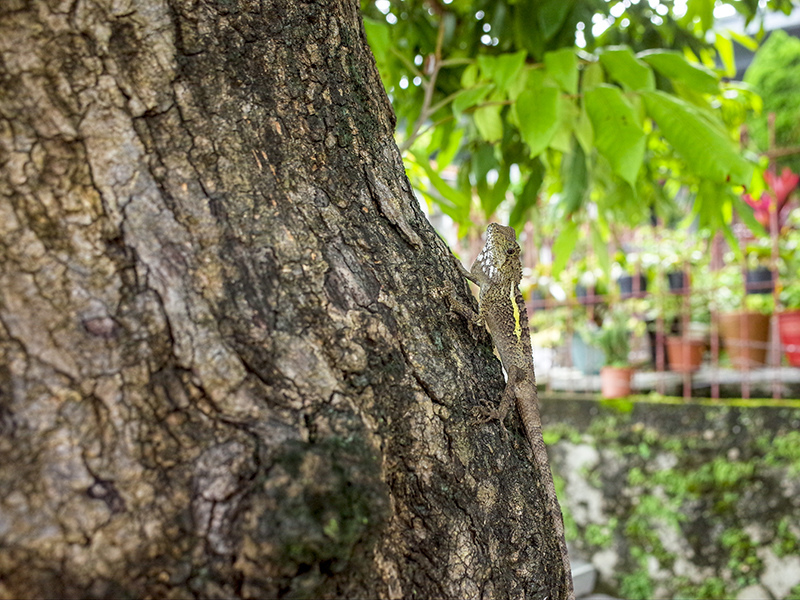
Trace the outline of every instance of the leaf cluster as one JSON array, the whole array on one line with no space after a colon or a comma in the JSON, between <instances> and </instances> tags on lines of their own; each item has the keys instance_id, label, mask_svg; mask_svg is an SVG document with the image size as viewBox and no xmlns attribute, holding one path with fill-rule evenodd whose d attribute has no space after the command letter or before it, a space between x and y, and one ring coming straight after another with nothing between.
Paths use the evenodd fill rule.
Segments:
<instances>
[{"instance_id":1,"label":"leaf cluster","mask_svg":"<svg viewBox=\"0 0 800 600\"><path fill-rule=\"evenodd\" d=\"M747 121L748 129L754 143L760 151L769 150L768 114L775 113L775 142L778 147L800 147L800 40L790 36L785 31L775 31L767 40L756 54L743 79L763 97L763 110L749 117ZM779 166L789 166L795 172L800 171L800 157L797 155L776 160Z\"/></svg>"},{"instance_id":2,"label":"leaf cluster","mask_svg":"<svg viewBox=\"0 0 800 600\"><path fill-rule=\"evenodd\" d=\"M440 210L460 226L463 233L498 216L518 228L533 218L539 240L554 242L555 277L575 248L583 223L588 223L593 243L602 254L615 226L636 225L650 219L653 212L669 219L685 209L676 209L681 190L688 190L693 201L691 217L712 228L726 228L735 209L743 207L734 191L751 183L754 165L740 154L734 138L738 126L759 99L745 87L722 82L721 74L731 69L732 55L721 41L713 48L702 35L711 26L713 1L691 2L687 14L677 18L670 5L604 3L593 0L526 0L489 2L484 0L430 5L419 0L364 2L367 34L398 117L398 134L411 181L433 210ZM599 18L610 24L598 39L591 34ZM715 69L716 57L722 58L723 70ZM580 33L582 49L576 45L576 31Z\"/></svg>"}]
</instances>

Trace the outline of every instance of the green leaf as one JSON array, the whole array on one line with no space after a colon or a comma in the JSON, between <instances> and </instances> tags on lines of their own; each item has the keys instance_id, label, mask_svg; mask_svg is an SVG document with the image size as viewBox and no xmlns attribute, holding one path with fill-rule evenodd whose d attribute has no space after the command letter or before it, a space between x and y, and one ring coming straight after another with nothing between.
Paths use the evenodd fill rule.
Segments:
<instances>
[{"instance_id":1,"label":"green leaf","mask_svg":"<svg viewBox=\"0 0 800 600\"><path fill-rule=\"evenodd\" d=\"M611 271L610 258L608 250L608 245L596 221L590 221L590 226L592 247L597 258L601 268L606 275L610 276Z\"/></svg>"},{"instance_id":2,"label":"green leaf","mask_svg":"<svg viewBox=\"0 0 800 600\"><path fill-rule=\"evenodd\" d=\"M463 111L473 107L482 101L493 87L490 83L479 87L465 89L460 91L453 100L452 107L453 112L456 117L460 116Z\"/></svg>"},{"instance_id":3,"label":"green leaf","mask_svg":"<svg viewBox=\"0 0 800 600\"><path fill-rule=\"evenodd\" d=\"M535 157L547 148L559 125L560 109L559 97L560 93L557 88L550 86L544 86L537 89L528 89L521 93L514 107L519 125L521 136L530 149L530 156Z\"/></svg>"},{"instance_id":4,"label":"green leaf","mask_svg":"<svg viewBox=\"0 0 800 600\"><path fill-rule=\"evenodd\" d=\"M377 62L382 63L386 62L391 45L390 31L388 23L364 17L364 26L368 42Z\"/></svg>"},{"instance_id":5,"label":"green leaf","mask_svg":"<svg viewBox=\"0 0 800 600\"><path fill-rule=\"evenodd\" d=\"M478 144L472 144L470 148L471 153L469 161L463 166L470 171L474 181L479 182L485 180L489 171L501 167L495 154L494 148L491 143L480 143Z\"/></svg>"},{"instance_id":6,"label":"green leaf","mask_svg":"<svg viewBox=\"0 0 800 600\"><path fill-rule=\"evenodd\" d=\"M439 143L433 148L429 148L429 152L438 151L435 157L438 169L442 170L450 164L460 148L464 133L464 129L460 127L444 129L446 128L439 126L431 140Z\"/></svg>"},{"instance_id":7,"label":"green leaf","mask_svg":"<svg viewBox=\"0 0 800 600\"><path fill-rule=\"evenodd\" d=\"M572 149L573 135L575 124L579 116L579 110L574 100L560 94L559 101L560 106L559 115L559 122L554 135L549 144L549 147L563 153L570 153Z\"/></svg>"},{"instance_id":8,"label":"green leaf","mask_svg":"<svg viewBox=\"0 0 800 600\"><path fill-rule=\"evenodd\" d=\"M516 46L527 49L532 56L537 59L541 58L545 40L545 37L539 28L538 9L540 0L518 0L511 5L512 13L511 20Z\"/></svg>"},{"instance_id":9,"label":"green leaf","mask_svg":"<svg viewBox=\"0 0 800 600\"><path fill-rule=\"evenodd\" d=\"M744 159L734 146L721 124L715 123L709 118L709 114L680 99L659 91L642 93L647 112L654 120L663 136L686 162L688 166L695 174L714 182L730 182L741 185L749 184L752 176L753 165Z\"/></svg>"},{"instance_id":10,"label":"green leaf","mask_svg":"<svg viewBox=\"0 0 800 600\"><path fill-rule=\"evenodd\" d=\"M485 217L488 221L493 215L497 208L505 198L510 182L510 176L508 164L504 168L500 169L498 178L494 185L490 188L486 184L486 180L482 181L483 185L479 185L480 203Z\"/></svg>"},{"instance_id":11,"label":"green leaf","mask_svg":"<svg viewBox=\"0 0 800 600\"><path fill-rule=\"evenodd\" d=\"M568 218L582 207L587 196L588 182L588 171L586 161L586 156L580 144L574 144L572 153L564 156L561 177L564 182L563 190L558 207L559 214L564 218Z\"/></svg>"},{"instance_id":12,"label":"green leaf","mask_svg":"<svg viewBox=\"0 0 800 600\"><path fill-rule=\"evenodd\" d=\"M617 46L604 49L599 54L599 61L611 78L619 83L624 87L631 90L655 90L655 81L653 73L650 67L637 59L630 48L625 46Z\"/></svg>"},{"instance_id":13,"label":"green leaf","mask_svg":"<svg viewBox=\"0 0 800 600\"><path fill-rule=\"evenodd\" d=\"M718 78L714 72L698 64L691 64L681 52L669 50L649 50L638 54L637 58L641 59L667 78L684 83L697 92L709 94L716 94L720 92Z\"/></svg>"},{"instance_id":14,"label":"green leaf","mask_svg":"<svg viewBox=\"0 0 800 600\"><path fill-rule=\"evenodd\" d=\"M761 236L770 235L763 225L756 220L753 209L738 195L732 195L731 197L734 208L742 220L755 235L761 237Z\"/></svg>"},{"instance_id":15,"label":"green leaf","mask_svg":"<svg viewBox=\"0 0 800 600\"><path fill-rule=\"evenodd\" d=\"M515 78L510 83L506 91L507 97L510 100L515 101L521 92L528 87L528 83L530 70L523 68Z\"/></svg>"},{"instance_id":16,"label":"green leaf","mask_svg":"<svg viewBox=\"0 0 800 600\"><path fill-rule=\"evenodd\" d=\"M594 62L583 68L582 73L582 87L584 91L588 90L605 82L604 72L602 67L599 62Z\"/></svg>"},{"instance_id":17,"label":"green leaf","mask_svg":"<svg viewBox=\"0 0 800 600\"><path fill-rule=\"evenodd\" d=\"M645 145L645 136L632 107L617 87L604 84L585 92L585 106L593 127L596 147L608 160L614 171L633 187L644 157Z\"/></svg>"},{"instance_id":18,"label":"green leaf","mask_svg":"<svg viewBox=\"0 0 800 600\"><path fill-rule=\"evenodd\" d=\"M758 42L751 37L737 32L731 29L729 29L725 32L735 41L751 52L755 52L758 50L759 46Z\"/></svg>"},{"instance_id":19,"label":"green leaf","mask_svg":"<svg viewBox=\"0 0 800 600\"><path fill-rule=\"evenodd\" d=\"M509 87L519 75L525 63L526 53L523 49L515 53L508 53L495 56L487 55L479 55L477 59L480 67L482 78L495 83L497 89L503 91L504 93L508 91Z\"/></svg>"},{"instance_id":20,"label":"green leaf","mask_svg":"<svg viewBox=\"0 0 800 600\"><path fill-rule=\"evenodd\" d=\"M545 53L544 58L545 67L548 73L559 85L564 91L570 94L577 94L578 80L577 57L573 48L564 48L556 51Z\"/></svg>"},{"instance_id":21,"label":"green leaf","mask_svg":"<svg viewBox=\"0 0 800 600\"><path fill-rule=\"evenodd\" d=\"M714 19L713 11L715 4L715 0L688 0L686 16L690 19L697 17L699 17L703 32L710 30L713 25Z\"/></svg>"},{"instance_id":22,"label":"green leaf","mask_svg":"<svg viewBox=\"0 0 800 600\"><path fill-rule=\"evenodd\" d=\"M734 48L731 39L719 33L716 32L714 44L724 68L724 73L727 77L731 77L735 76L736 72L734 53Z\"/></svg>"},{"instance_id":23,"label":"green leaf","mask_svg":"<svg viewBox=\"0 0 800 600\"><path fill-rule=\"evenodd\" d=\"M549 41L561 30L568 15L573 7L574 0L545 0L539 4L538 18L539 16L539 25L545 40Z\"/></svg>"},{"instance_id":24,"label":"green leaf","mask_svg":"<svg viewBox=\"0 0 800 600\"><path fill-rule=\"evenodd\" d=\"M577 140L581 145L585 153L590 153L594 144L594 133L590 118L589 117L585 108L583 107L574 125L574 133Z\"/></svg>"},{"instance_id":25,"label":"green leaf","mask_svg":"<svg viewBox=\"0 0 800 600\"><path fill-rule=\"evenodd\" d=\"M462 223L468 220L471 202L471 196L452 187L442 179L440 175L432 167L427 157L419 153L413 153L414 162L424 170L426 175L436 191L438 192L438 196L426 191L422 191L427 197L441 207L444 212L458 223Z\"/></svg>"},{"instance_id":26,"label":"green leaf","mask_svg":"<svg viewBox=\"0 0 800 600\"><path fill-rule=\"evenodd\" d=\"M539 191L543 182L545 171L544 165L540 159L535 159L531 165L532 169L527 181L521 192L516 197L516 201L509 217L509 225L518 230L524 224L527 211L535 205L537 201Z\"/></svg>"},{"instance_id":27,"label":"green leaf","mask_svg":"<svg viewBox=\"0 0 800 600\"><path fill-rule=\"evenodd\" d=\"M578 228L575 223L569 220L557 236L552 249L553 254L552 277L557 278L567 263L576 245L578 238Z\"/></svg>"},{"instance_id":28,"label":"green leaf","mask_svg":"<svg viewBox=\"0 0 800 600\"><path fill-rule=\"evenodd\" d=\"M502 106L492 105L478 108L474 111L473 116L475 124L482 139L491 142L499 141L503 136L503 122L500 115Z\"/></svg>"},{"instance_id":29,"label":"green leaf","mask_svg":"<svg viewBox=\"0 0 800 600\"><path fill-rule=\"evenodd\" d=\"M461 78L461 86L464 88L471 88L477 84L478 80L478 66L474 61L465 68Z\"/></svg>"}]
</instances>

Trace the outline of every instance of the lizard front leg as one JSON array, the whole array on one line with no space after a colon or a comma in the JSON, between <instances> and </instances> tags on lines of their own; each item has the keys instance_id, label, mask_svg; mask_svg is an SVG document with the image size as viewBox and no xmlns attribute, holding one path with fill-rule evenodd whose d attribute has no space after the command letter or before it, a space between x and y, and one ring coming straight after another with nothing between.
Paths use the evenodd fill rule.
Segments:
<instances>
[{"instance_id":1,"label":"lizard front leg","mask_svg":"<svg viewBox=\"0 0 800 600\"><path fill-rule=\"evenodd\" d=\"M485 322L481 314L477 313L457 296L455 289L451 281L446 280L441 295L447 299L449 307L450 313L464 318L467 322L471 334L475 337L476 328L480 328L485 327Z\"/></svg>"},{"instance_id":2,"label":"lizard front leg","mask_svg":"<svg viewBox=\"0 0 800 600\"><path fill-rule=\"evenodd\" d=\"M485 401L482 406L478 408L480 422L490 422L496 420L499 422L504 432L507 433L504 421L512 407L516 402L518 384L524 376L524 371L513 365L507 374L508 378L504 389L500 397L499 405L494 406Z\"/></svg>"}]
</instances>

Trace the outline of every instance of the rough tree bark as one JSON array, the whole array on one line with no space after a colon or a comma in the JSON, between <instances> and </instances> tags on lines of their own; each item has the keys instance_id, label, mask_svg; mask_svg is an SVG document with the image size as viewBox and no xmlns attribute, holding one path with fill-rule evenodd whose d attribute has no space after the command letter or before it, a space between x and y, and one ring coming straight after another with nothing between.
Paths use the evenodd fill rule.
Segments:
<instances>
[{"instance_id":1,"label":"rough tree bark","mask_svg":"<svg viewBox=\"0 0 800 600\"><path fill-rule=\"evenodd\" d=\"M447 277L459 283L448 250L429 227L412 196L392 135L394 119L364 38L356 0L3 0L0 9L0 597L487 597L561 597L558 544L539 509L544 494L517 423L506 440L496 424L477 425L471 413L481 399L498 397L504 383L485 331L475 340L434 293Z\"/></svg>"}]
</instances>

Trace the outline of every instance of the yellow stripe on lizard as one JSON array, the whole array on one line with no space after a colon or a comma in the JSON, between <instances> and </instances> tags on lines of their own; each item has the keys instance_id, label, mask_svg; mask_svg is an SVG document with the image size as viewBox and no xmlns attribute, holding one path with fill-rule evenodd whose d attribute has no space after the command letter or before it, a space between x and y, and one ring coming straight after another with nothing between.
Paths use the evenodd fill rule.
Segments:
<instances>
[{"instance_id":1,"label":"yellow stripe on lizard","mask_svg":"<svg viewBox=\"0 0 800 600\"><path fill-rule=\"evenodd\" d=\"M516 289L517 287L516 282L512 282L510 288L510 302L512 307L515 323L514 334L518 341L522 341L522 327L519 307L516 300Z\"/></svg>"}]
</instances>

